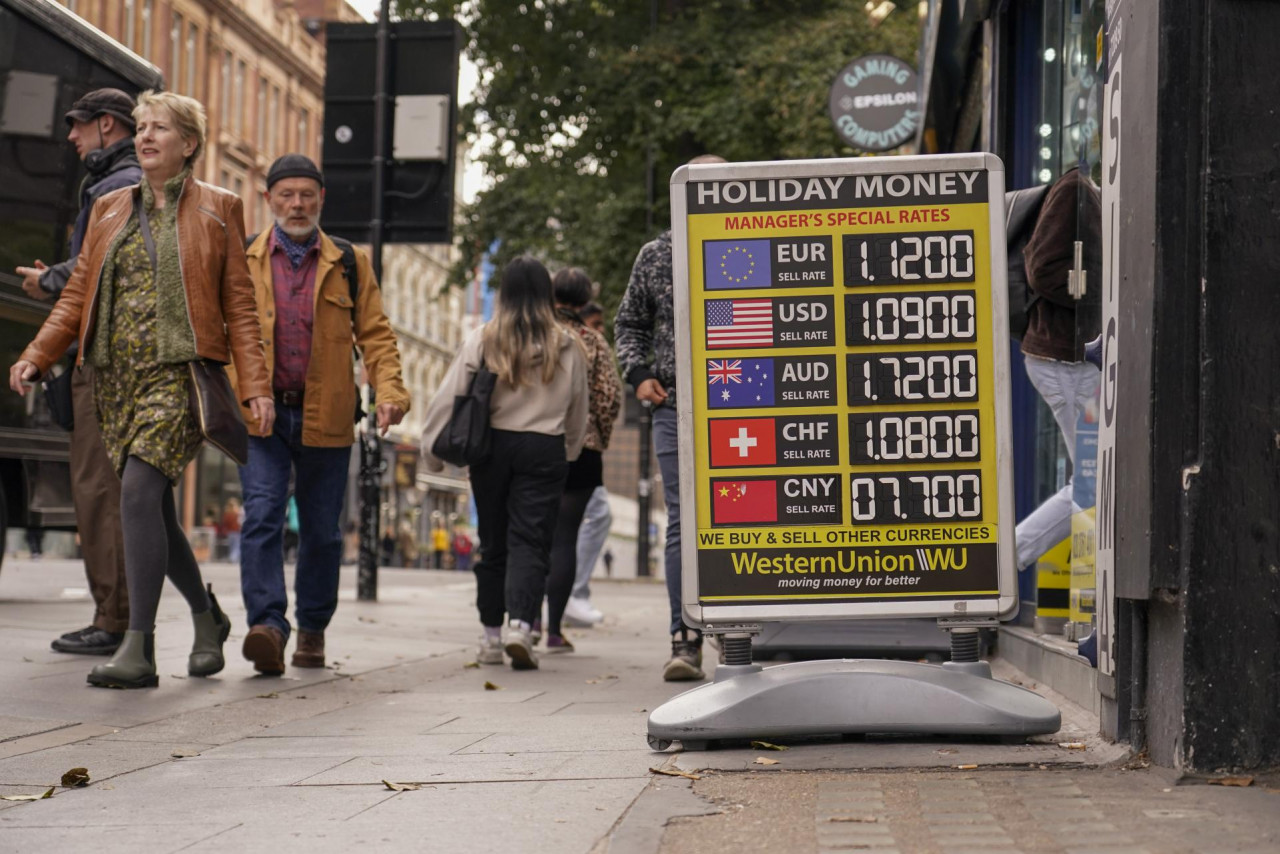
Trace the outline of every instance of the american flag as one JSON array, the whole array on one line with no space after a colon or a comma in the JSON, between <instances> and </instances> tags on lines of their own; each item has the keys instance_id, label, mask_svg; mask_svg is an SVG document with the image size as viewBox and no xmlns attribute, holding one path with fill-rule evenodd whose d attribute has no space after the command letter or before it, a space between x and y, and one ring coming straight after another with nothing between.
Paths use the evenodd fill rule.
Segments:
<instances>
[{"instance_id":1,"label":"american flag","mask_svg":"<svg viewBox=\"0 0 1280 854\"><path fill-rule=\"evenodd\" d=\"M706 301L707 345L709 349L740 347L773 347L773 318L772 301L767 299L723 299Z\"/></svg>"},{"instance_id":2,"label":"american flag","mask_svg":"<svg viewBox=\"0 0 1280 854\"><path fill-rule=\"evenodd\" d=\"M727 385L731 382L736 383L741 383L741 360L727 360L717 361L713 360L708 362L709 385L720 383Z\"/></svg>"}]
</instances>

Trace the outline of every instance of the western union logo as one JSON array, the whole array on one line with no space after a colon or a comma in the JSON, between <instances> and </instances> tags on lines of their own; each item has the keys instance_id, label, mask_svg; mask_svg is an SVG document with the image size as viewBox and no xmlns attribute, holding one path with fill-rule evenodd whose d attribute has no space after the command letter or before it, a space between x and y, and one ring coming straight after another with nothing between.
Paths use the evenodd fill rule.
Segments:
<instances>
[{"instance_id":1,"label":"western union logo","mask_svg":"<svg viewBox=\"0 0 1280 854\"><path fill-rule=\"evenodd\" d=\"M736 575L868 573L962 571L967 568L969 560L967 547L918 549L913 552L882 554L881 549L865 550L839 550L831 554L817 555L784 554L772 557L764 557L755 552L734 552L731 556Z\"/></svg>"}]
</instances>

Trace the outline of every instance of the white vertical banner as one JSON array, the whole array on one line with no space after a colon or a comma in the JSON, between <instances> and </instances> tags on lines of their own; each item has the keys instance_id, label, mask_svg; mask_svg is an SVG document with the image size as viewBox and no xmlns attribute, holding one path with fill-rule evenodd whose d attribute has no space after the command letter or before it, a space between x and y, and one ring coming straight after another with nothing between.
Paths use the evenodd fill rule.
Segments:
<instances>
[{"instance_id":1,"label":"white vertical banner","mask_svg":"<svg viewBox=\"0 0 1280 854\"><path fill-rule=\"evenodd\" d=\"M1118 398L1118 289L1119 285L1120 217L1122 65L1118 38L1111 42L1104 98L1102 145L1102 208L1103 270L1102 319L1103 340L1097 461L1096 555L1098 670L1105 675L1115 675L1115 568L1116 422Z\"/></svg>"}]
</instances>

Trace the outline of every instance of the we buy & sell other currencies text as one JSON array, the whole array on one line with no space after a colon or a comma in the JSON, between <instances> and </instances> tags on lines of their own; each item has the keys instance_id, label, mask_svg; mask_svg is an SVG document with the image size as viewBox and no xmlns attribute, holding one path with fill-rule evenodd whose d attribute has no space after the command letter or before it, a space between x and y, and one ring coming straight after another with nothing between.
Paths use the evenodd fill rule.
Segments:
<instances>
[{"instance_id":1,"label":"we buy & sell other currencies text","mask_svg":"<svg viewBox=\"0 0 1280 854\"><path fill-rule=\"evenodd\" d=\"M1004 271L1003 170L997 158L980 154L693 166L678 170L672 180L683 495L685 608L702 621L713 613L789 617L855 615L998 615L1013 607L1012 494L1009 475L1008 344Z\"/></svg>"}]
</instances>

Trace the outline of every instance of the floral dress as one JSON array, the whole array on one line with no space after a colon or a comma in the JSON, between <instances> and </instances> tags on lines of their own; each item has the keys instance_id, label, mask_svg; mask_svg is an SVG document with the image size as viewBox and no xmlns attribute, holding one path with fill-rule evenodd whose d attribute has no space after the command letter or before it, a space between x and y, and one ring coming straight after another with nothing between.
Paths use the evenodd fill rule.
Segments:
<instances>
[{"instance_id":1,"label":"floral dress","mask_svg":"<svg viewBox=\"0 0 1280 854\"><path fill-rule=\"evenodd\" d=\"M108 327L110 362L97 371L95 397L103 441L118 474L122 475L127 458L132 455L156 468L175 483L198 452L203 440L189 410L189 367L185 364L162 364L158 361L156 301L158 286L136 216L132 218L114 247L113 294ZM175 229L176 199L171 197L163 210L148 209L148 218L154 237L163 229ZM149 205L152 196L144 185L144 198ZM181 281L165 285L182 287Z\"/></svg>"}]
</instances>

